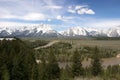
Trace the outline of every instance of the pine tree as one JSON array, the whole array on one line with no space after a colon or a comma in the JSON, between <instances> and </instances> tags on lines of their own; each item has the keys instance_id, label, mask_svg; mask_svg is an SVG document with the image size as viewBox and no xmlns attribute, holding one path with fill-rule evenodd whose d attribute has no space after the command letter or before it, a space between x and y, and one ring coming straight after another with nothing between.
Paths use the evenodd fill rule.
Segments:
<instances>
[{"instance_id":1,"label":"pine tree","mask_svg":"<svg viewBox=\"0 0 120 80\"><path fill-rule=\"evenodd\" d=\"M43 53L40 60L42 61L38 64L38 76L39 80L46 80L46 64L45 55Z\"/></svg>"},{"instance_id":2,"label":"pine tree","mask_svg":"<svg viewBox=\"0 0 120 80\"><path fill-rule=\"evenodd\" d=\"M102 68L101 61L99 57L99 50L96 46L93 53L95 54L93 54L92 59L93 59L91 63L92 67L91 65L91 71L93 76L97 76L102 72Z\"/></svg>"},{"instance_id":3,"label":"pine tree","mask_svg":"<svg viewBox=\"0 0 120 80\"><path fill-rule=\"evenodd\" d=\"M58 79L60 76L60 69L57 62L56 58L52 50L51 49L48 57L48 63L46 69L47 74L46 75L48 79L49 80Z\"/></svg>"},{"instance_id":4,"label":"pine tree","mask_svg":"<svg viewBox=\"0 0 120 80\"><path fill-rule=\"evenodd\" d=\"M66 65L65 69L61 69L61 75L60 80L70 80L72 77L72 72L71 68L67 65Z\"/></svg>"},{"instance_id":5,"label":"pine tree","mask_svg":"<svg viewBox=\"0 0 120 80\"><path fill-rule=\"evenodd\" d=\"M83 75L83 70L82 66L81 59L79 52L76 50L73 56L73 62L72 69L73 77Z\"/></svg>"}]
</instances>

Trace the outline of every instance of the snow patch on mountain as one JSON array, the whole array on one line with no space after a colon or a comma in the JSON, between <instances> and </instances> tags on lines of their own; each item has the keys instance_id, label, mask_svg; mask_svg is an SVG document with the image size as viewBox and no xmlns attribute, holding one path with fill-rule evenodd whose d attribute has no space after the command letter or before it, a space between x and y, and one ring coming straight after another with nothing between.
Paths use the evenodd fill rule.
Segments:
<instances>
[{"instance_id":1,"label":"snow patch on mountain","mask_svg":"<svg viewBox=\"0 0 120 80\"><path fill-rule=\"evenodd\" d=\"M87 36L87 31L83 28L76 26L78 27L73 27L65 31L61 31L60 33L65 36Z\"/></svg>"},{"instance_id":2,"label":"snow patch on mountain","mask_svg":"<svg viewBox=\"0 0 120 80\"><path fill-rule=\"evenodd\" d=\"M110 37L120 37L120 26L116 26L118 27L110 28L107 32L107 36Z\"/></svg>"}]
</instances>

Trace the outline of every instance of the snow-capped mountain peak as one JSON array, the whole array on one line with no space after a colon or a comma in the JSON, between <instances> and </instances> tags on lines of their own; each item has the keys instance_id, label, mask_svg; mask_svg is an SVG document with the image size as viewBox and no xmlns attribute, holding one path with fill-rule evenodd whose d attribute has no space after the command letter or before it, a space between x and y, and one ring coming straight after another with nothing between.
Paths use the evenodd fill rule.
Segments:
<instances>
[{"instance_id":1,"label":"snow-capped mountain peak","mask_svg":"<svg viewBox=\"0 0 120 80\"><path fill-rule=\"evenodd\" d=\"M31 36L30 37L34 36L32 37L39 37L44 35L45 34L49 34L50 36L51 32L53 37L53 33L56 34L57 34L55 30L52 29L50 25L44 24L39 24L41 25L31 26L23 26L19 27L21 26L15 28L7 27L1 27L0 30L0 36L10 36L8 35L12 36L16 36L20 37L18 36L23 37L21 36L26 37L27 35L27 37Z\"/></svg>"},{"instance_id":2,"label":"snow-capped mountain peak","mask_svg":"<svg viewBox=\"0 0 120 80\"><path fill-rule=\"evenodd\" d=\"M60 32L62 35L67 36L87 36L87 31L85 29L78 26L77 27L73 27L65 31Z\"/></svg>"},{"instance_id":3,"label":"snow-capped mountain peak","mask_svg":"<svg viewBox=\"0 0 120 80\"><path fill-rule=\"evenodd\" d=\"M120 26L119 26L112 28L108 29L107 34L108 37L120 37Z\"/></svg>"},{"instance_id":4,"label":"snow-capped mountain peak","mask_svg":"<svg viewBox=\"0 0 120 80\"><path fill-rule=\"evenodd\" d=\"M84 28L79 26L70 28L66 30L59 32L55 31L57 30L52 29L50 25L44 24L39 24L41 25L31 26L33 25L25 26L17 26L19 27L15 26L17 27L14 26L14 28L10 27L0 27L0 37L6 36L10 36L23 37L51 37L49 36L56 37L61 37L59 36L63 37L61 36L68 37L72 37L77 36L75 37L88 36L99 36L114 37L120 37L120 26L114 27L107 29L99 29L91 28L87 27L89 28Z\"/></svg>"}]
</instances>

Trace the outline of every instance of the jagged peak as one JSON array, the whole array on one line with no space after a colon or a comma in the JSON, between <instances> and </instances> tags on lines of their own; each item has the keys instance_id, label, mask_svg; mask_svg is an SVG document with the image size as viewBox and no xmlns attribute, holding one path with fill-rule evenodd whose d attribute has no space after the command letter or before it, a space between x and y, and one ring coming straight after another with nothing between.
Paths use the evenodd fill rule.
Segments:
<instances>
[{"instance_id":1,"label":"jagged peak","mask_svg":"<svg viewBox=\"0 0 120 80\"><path fill-rule=\"evenodd\" d=\"M59 34L63 36L101 36L116 37L120 37L120 26L113 27L108 29L100 29L89 27L85 28L87 27L82 27L78 26L69 28L69 29L58 32L56 30L52 29L51 25L45 24L38 24L40 25L35 25L23 26L19 26L14 28L8 27L0 27L0 31L1 35L0 36L4 34L4 32L6 36L7 34L10 35L15 34L23 36L25 35L26 37L26 34L29 38L29 34L31 36L40 36L44 34L48 34L52 35L55 34Z\"/></svg>"}]
</instances>

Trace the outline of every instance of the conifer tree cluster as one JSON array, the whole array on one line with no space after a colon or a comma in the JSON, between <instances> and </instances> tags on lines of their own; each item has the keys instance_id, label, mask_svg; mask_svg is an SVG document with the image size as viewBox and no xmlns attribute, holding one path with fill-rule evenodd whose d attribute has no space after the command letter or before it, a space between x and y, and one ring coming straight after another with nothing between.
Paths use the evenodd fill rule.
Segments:
<instances>
[{"instance_id":1,"label":"conifer tree cluster","mask_svg":"<svg viewBox=\"0 0 120 80\"><path fill-rule=\"evenodd\" d=\"M99 57L99 49L96 47L95 47L92 58L93 59L91 63L92 75L97 76L101 73L102 73L102 66L101 61Z\"/></svg>"},{"instance_id":2,"label":"conifer tree cluster","mask_svg":"<svg viewBox=\"0 0 120 80\"><path fill-rule=\"evenodd\" d=\"M22 41L18 39L10 41L8 40L3 39L5 40L1 41L0 42L0 80L29 80L33 79L34 80L35 74L35 69L36 65L35 58L33 52L34 51L28 48L27 49L27 45L25 45Z\"/></svg>"},{"instance_id":3,"label":"conifer tree cluster","mask_svg":"<svg viewBox=\"0 0 120 80\"><path fill-rule=\"evenodd\" d=\"M74 77L77 76L83 75L83 70L82 65L81 61L82 63L80 53L76 50L74 54L73 53L73 58L72 71Z\"/></svg>"}]
</instances>

